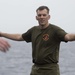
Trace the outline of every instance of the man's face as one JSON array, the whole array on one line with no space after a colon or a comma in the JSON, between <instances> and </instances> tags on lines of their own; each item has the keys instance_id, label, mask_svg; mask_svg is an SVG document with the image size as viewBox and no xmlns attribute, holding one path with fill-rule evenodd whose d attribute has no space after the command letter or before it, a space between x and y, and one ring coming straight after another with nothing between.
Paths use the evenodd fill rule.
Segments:
<instances>
[{"instance_id":1,"label":"man's face","mask_svg":"<svg viewBox=\"0 0 75 75\"><path fill-rule=\"evenodd\" d=\"M44 26L48 24L48 20L50 19L50 15L48 13L46 9L42 10L39 10L38 9L36 18L38 21L39 25Z\"/></svg>"}]
</instances>

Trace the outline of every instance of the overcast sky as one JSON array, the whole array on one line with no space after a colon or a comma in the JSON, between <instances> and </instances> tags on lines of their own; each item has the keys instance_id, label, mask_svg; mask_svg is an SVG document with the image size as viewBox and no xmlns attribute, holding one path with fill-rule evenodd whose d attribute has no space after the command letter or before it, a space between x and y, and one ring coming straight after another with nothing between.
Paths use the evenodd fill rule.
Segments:
<instances>
[{"instance_id":1,"label":"overcast sky","mask_svg":"<svg viewBox=\"0 0 75 75\"><path fill-rule=\"evenodd\" d=\"M0 31L4 32L15 33L23 33L27 31L27 30L33 26L37 25L38 24L35 18L36 14L36 12L35 12L38 7L42 5L45 5L49 7L50 8L50 12L51 18L49 21L50 23L55 24L62 28L66 31L69 32L74 32L75 34L75 0L0 0Z\"/></svg>"}]
</instances>

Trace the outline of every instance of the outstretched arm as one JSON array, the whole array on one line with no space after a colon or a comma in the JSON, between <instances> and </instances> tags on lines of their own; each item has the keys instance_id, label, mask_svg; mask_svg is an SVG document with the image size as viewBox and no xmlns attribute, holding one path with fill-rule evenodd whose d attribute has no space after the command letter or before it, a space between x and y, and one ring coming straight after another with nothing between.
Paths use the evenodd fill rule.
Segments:
<instances>
[{"instance_id":1,"label":"outstretched arm","mask_svg":"<svg viewBox=\"0 0 75 75\"><path fill-rule=\"evenodd\" d=\"M3 37L13 40L18 41L23 41L22 34L12 34L0 32L0 36Z\"/></svg>"},{"instance_id":2,"label":"outstretched arm","mask_svg":"<svg viewBox=\"0 0 75 75\"><path fill-rule=\"evenodd\" d=\"M10 47L10 44L5 40L2 38L0 38L0 51L6 52L6 50L7 52Z\"/></svg>"},{"instance_id":3,"label":"outstretched arm","mask_svg":"<svg viewBox=\"0 0 75 75\"><path fill-rule=\"evenodd\" d=\"M75 41L75 34L69 34L69 33L65 35L65 40L68 41Z\"/></svg>"}]
</instances>

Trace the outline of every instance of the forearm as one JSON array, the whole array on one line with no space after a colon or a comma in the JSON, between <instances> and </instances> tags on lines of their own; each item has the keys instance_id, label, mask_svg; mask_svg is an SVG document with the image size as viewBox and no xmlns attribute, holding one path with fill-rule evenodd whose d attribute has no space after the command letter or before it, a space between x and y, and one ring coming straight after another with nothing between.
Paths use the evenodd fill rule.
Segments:
<instances>
[{"instance_id":1,"label":"forearm","mask_svg":"<svg viewBox=\"0 0 75 75\"><path fill-rule=\"evenodd\" d=\"M75 41L75 34L66 34L65 36L65 40L68 41Z\"/></svg>"},{"instance_id":2,"label":"forearm","mask_svg":"<svg viewBox=\"0 0 75 75\"><path fill-rule=\"evenodd\" d=\"M14 34L4 33L0 32L0 36L3 37L7 38L12 40L21 41L23 40L21 34Z\"/></svg>"}]
</instances>

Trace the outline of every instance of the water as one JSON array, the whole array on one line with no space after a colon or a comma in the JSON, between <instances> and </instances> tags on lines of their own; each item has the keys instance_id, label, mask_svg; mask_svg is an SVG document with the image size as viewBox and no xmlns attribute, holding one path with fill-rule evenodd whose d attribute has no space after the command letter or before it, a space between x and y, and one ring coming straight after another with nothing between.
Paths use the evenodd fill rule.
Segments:
<instances>
[{"instance_id":1,"label":"water","mask_svg":"<svg viewBox=\"0 0 75 75\"><path fill-rule=\"evenodd\" d=\"M0 75L29 75L31 70L32 62L31 56L32 57L31 43L28 43L28 44L25 42L18 42L10 40L8 40L11 45L11 47L7 53L0 52ZM59 58L60 61L59 62L61 75L75 75L75 42L71 42L67 43L61 43L60 52L60 60Z\"/></svg>"}]
</instances>

